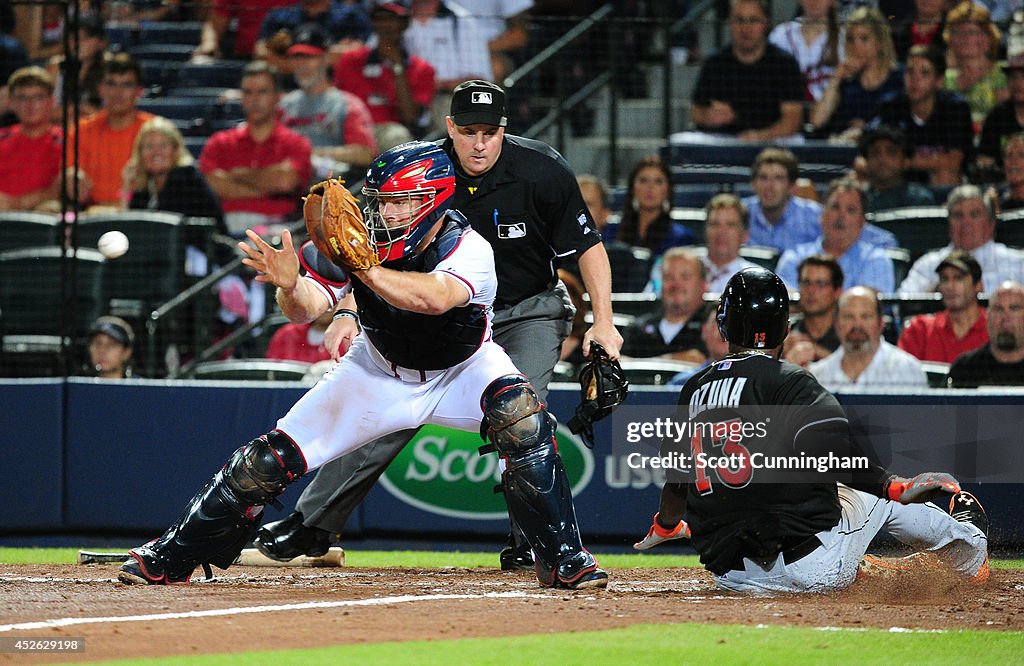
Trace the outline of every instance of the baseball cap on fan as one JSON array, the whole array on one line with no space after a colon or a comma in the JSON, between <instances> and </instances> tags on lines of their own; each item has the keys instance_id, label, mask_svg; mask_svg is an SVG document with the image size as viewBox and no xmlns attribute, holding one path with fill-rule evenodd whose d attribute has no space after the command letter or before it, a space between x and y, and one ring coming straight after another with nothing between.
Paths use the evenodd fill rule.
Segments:
<instances>
[{"instance_id":1,"label":"baseball cap on fan","mask_svg":"<svg viewBox=\"0 0 1024 666\"><path fill-rule=\"evenodd\" d=\"M294 31L292 44L287 51L288 55L320 56L326 53L329 46L329 39L325 30L317 24L308 23L300 26Z\"/></svg>"},{"instance_id":2,"label":"baseball cap on fan","mask_svg":"<svg viewBox=\"0 0 1024 666\"><path fill-rule=\"evenodd\" d=\"M982 277L982 270L980 265L974 257L965 251L959 250L954 250L942 260L936 269L936 273L940 273L943 267L951 267L972 278L973 283L981 282Z\"/></svg>"},{"instance_id":3,"label":"baseball cap on fan","mask_svg":"<svg viewBox=\"0 0 1024 666\"><path fill-rule=\"evenodd\" d=\"M409 4L408 0L399 0L395 1L379 1L374 3L371 9L371 15L377 11L388 12L403 17L408 16L409 10Z\"/></svg>"},{"instance_id":4,"label":"baseball cap on fan","mask_svg":"<svg viewBox=\"0 0 1024 666\"><path fill-rule=\"evenodd\" d=\"M507 115L505 105L505 93L502 88L493 83L481 80L471 80L458 85L453 91L449 115L457 126L466 126L476 124L484 124L502 127L507 126Z\"/></svg>"},{"instance_id":5,"label":"baseball cap on fan","mask_svg":"<svg viewBox=\"0 0 1024 666\"><path fill-rule=\"evenodd\" d=\"M134 343L134 333L130 325L118 316L100 316L90 327L87 338L91 341L94 336L101 334L105 334L116 341L123 346L128 347L133 347Z\"/></svg>"}]
</instances>

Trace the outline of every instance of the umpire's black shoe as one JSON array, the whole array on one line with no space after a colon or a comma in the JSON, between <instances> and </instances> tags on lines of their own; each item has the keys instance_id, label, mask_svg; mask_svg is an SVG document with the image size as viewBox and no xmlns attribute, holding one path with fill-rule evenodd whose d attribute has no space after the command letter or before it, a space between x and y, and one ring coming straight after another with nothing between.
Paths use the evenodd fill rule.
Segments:
<instances>
[{"instance_id":1,"label":"umpire's black shoe","mask_svg":"<svg viewBox=\"0 0 1024 666\"><path fill-rule=\"evenodd\" d=\"M330 547L332 533L316 527L308 527L303 524L303 515L296 511L283 519L266 525L258 530L254 539L255 546L261 553L274 560L286 562L303 555L317 557L326 554Z\"/></svg>"},{"instance_id":2,"label":"umpire's black shoe","mask_svg":"<svg viewBox=\"0 0 1024 666\"><path fill-rule=\"evenodd\" d=\"M535 565L532 550L529 546L521 547L509 546L504 547L499 556L501 571L532 571Z\"/></svg>"}]
</instances>

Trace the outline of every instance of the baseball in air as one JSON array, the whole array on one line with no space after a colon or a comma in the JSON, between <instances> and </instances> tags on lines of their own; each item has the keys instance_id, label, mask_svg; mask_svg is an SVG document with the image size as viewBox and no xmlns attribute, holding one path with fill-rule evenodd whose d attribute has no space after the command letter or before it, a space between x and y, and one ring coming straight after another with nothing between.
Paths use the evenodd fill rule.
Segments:
<instances>
[{"instance_id":1,"label":"baseball in air","mask_svg":"<svg viewBox=\"0 0 1024 666\"><path fill-rule=\"evenodd\" d=\"M126 235L120 231L115 230L104 233L98 240L97 247L100 253L107 259L115 259L120 257L128 251L129 247L129 241Z\"/></svg>"}]
</instances>

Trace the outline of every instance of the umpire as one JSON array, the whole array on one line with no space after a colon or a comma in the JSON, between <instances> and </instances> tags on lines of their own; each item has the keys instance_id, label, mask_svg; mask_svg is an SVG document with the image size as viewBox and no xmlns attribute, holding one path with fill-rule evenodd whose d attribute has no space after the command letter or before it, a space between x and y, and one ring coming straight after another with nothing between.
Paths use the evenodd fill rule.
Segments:
<instances>
[{"instance_id":1,"label":"umpire","mask_svg":"<svg viewBox=\"0 0 1024 666\"><path fill-rule=\"evenodd\" d=\"M618 358L622 339L612 322L611 275L607 254L572 172L565 160L546 143L506 134L507 116L504 90L491 82L475 80L460 84L453 92L447 125L448 139L440 143L456 167L456 190L452 207L466 214L473 228L487 239L494 249L499 291L494 305L493 336L532 384L543 401L564 339L569 333L574 310L563 284L556 278L555 261L575 259L590 297L594 323L584 336L583 349L588 353L591 339L602 345L613 359ZM258 530L255 545L267 556L285 561L302 554L321 555L386 468L415 434L415 430L406 430L380 439L321 467L289 516ZM502 569L533 569L533 553L512 523L508 545L500 555ZM340 316L328 329L325 344L335 359L356 332L356 321Z\"/></svg>"}]
</instances>

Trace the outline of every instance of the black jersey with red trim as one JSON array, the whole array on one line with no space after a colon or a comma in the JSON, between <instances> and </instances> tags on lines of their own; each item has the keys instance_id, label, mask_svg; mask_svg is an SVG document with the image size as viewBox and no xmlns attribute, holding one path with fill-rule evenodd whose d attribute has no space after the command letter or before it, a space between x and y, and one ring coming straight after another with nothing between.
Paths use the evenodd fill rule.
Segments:
<instances>
[{"instance_id":1,"label":"black jersey with red trim","mask_svg":"<svg viewBox=\"0 0 1024 666\"><path fill-rule=\"evenodd\" d=\"M828 447L838 456L849 454L849 429L846 415L836 399L804 369L759 353L732 354L691 378L681 391L677 418L689 424L691 433L700 433L679 446L696 461L698 453L717 458L731 454L751 460L757 454L758 463L781 456L822 455ZM741 567L744 556L757 561L771 561L777 554L838 523L840 511L836 481L823 477L819 482L786 483L749 463L741 467L718 469L693 463L686 476L688 483L686 518L692 533L691 541L706 568L718 574Z\"/></svg>"},{"instance_id":2,"label":"black jersey with red trim","mask_svg":"<svg viewBox=\"0 0 1024 666\"><path fill-rule=\"evenodd\" d=\"M451 367L469 358L480 346L488 334L487 308L473 303L451 309L439 315L427 315L394 307L356 278L351 280L363 333L386 359L397 366L419 370L439 370ZM469 227L464 216L453 211L445 217L444 225L432 243L419 255L388 263L384 266L397 270L429 273L458 247ZM301 262L306 270L317 274L319 279L341 288L349 278L346 273L320 254L311 242L303 247Z\"/></svg>"}]
</instances>

